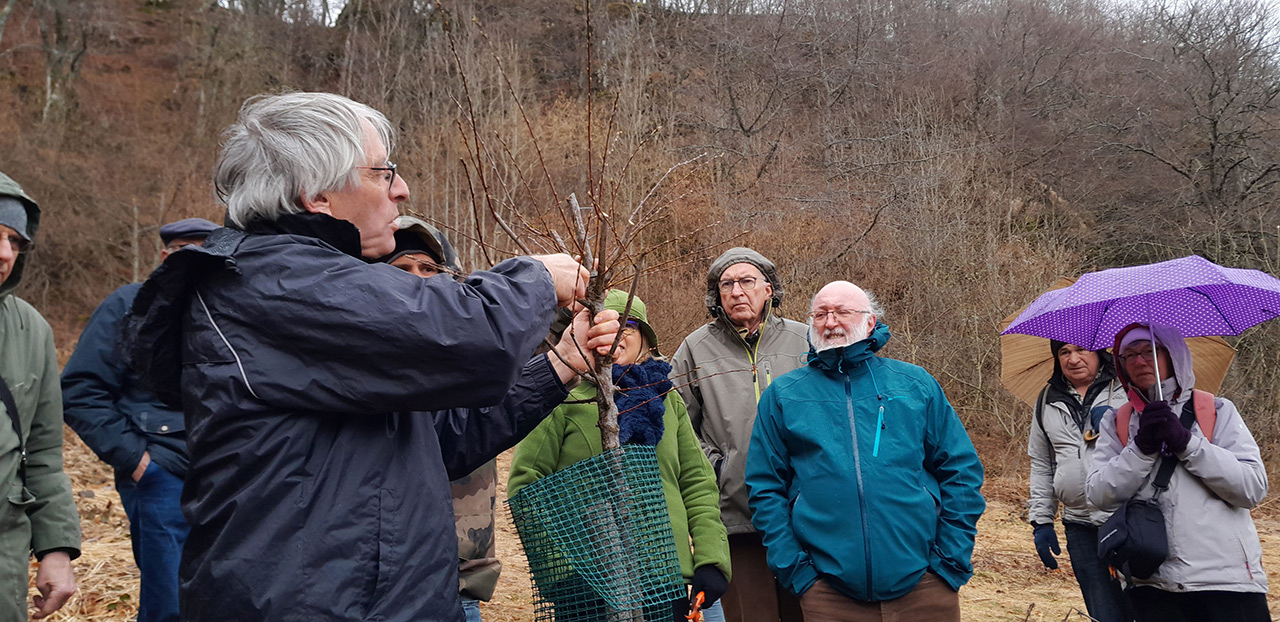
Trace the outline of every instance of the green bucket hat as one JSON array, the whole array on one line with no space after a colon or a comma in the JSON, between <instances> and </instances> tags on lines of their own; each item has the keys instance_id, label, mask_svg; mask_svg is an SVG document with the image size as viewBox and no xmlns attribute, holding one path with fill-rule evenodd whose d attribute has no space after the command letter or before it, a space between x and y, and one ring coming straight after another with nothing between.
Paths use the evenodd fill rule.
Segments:
<instances>
[{"instance_id":1,"label":"green bucket hat","mask_svg":"<svg viewBox=\"0 0 1280 622\"><path fill-rule=\"evenodd\" d=\"M636 322L641 333L649 344L651 353L655 356L661 356L658 347L659 343L656 333L647 321L647 309L645 303L636 295L632 300L630 312L626 320ZM604 305L605 309L613 310L622 315L625 311L629 295L628 292L616 289L612 289L607 293Z\"/></svg>"}]
</instances>

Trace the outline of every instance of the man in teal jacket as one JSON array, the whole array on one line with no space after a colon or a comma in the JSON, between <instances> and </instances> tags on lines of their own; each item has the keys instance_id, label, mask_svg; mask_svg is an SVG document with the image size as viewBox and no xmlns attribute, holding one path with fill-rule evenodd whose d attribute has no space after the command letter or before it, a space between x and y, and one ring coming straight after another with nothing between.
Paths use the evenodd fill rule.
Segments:
<instances>
[{"instance_id":1,"label":"man in teal jacket","mask_svg":"<svg viewBox=\"0 0 1280 622\"><path fill-rule=\"evenodd\" d=\"M888 327L877 319L883 314L870 295L851 283L839 281L826 285L813 300L809 322L810 364L776 380L762 395L748 453L746 475L754 526L763 533L770 566L784 586L799 595L806 619L850 621L889 619L960 621L958 590L972 575L971 559L977 522L986 505L980 492L984 472L970 439L936 380L919 366L874 355L889 339Z\"/></svg>"}]
</instances>

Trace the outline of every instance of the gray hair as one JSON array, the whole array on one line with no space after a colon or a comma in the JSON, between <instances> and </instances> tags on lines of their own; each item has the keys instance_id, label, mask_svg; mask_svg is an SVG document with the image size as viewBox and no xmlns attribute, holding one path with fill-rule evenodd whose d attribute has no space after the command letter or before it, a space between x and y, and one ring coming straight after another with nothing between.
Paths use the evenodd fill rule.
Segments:
<instances>
[{"instance_id":1,"label":"gray hair","mask_svg":"<svg viewBox=\"0 0 1280 622\"><path fill-rule=\"evenodd\" d=\"M885 312L875 295L871 291L863 289L863 291L867 298L869 305L869 309L876 318L879 319L883 317Z\"/></svg>"},{"instance_id":2,"label":"gray hair","mask_svg":"<svg viewBox=\"0 0 1280 622\"><path fill-rule=\"evenodd\" d=\"M362 120L372 125L389 155L395 142L394 129L383 114L368 106L339 95L327 93L289 93L278 95L259 95L246 100L239 113L238 121L224 132L224 146L214 170L214 186L219 199L226 204L230 221L240 227L257 218L274 221L284 214L305 211L300 199L312 200L321 193L343 189L358 179L354 167L364 165L368 157L364 149L365 133Z\"/></svg>"}]
</instances>

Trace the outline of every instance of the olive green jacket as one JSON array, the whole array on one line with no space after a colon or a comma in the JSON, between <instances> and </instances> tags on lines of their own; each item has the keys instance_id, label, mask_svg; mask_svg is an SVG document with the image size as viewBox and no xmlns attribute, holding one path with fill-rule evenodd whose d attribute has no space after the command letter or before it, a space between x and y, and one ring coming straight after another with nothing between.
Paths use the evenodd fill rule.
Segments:
<instances>
[{"instance_id":1,"label":"olive green jacket","mask_svg":"<svg viewBox=\"0 0 1280 622\"><path fill-rule=\"evenodd\" d=\"M80 541L79 519L68 478L63 470L62 453L63 426L60 378L52 331L45 319L29 304L13 295L21 279L28 253L19 255L9 276L0 286L0 375L13 395L28 453L25 491L19 478L20 444L12 425L11 413L0 402L0 485L4 485L8 503L3 504L3 524L29 522L31 532L30 543L23 548L39 557L53 549L66 549L73 559L79 555ZM39 209L14 181L0 172L0 194L20 198L28 209L28 234L34 238L39 224Z\"/></svg>"},{"instance_id":2,"label":"olive green jacket","mask_svg":"<svg viewBox=\"0 0 1280 622\"><path fill-rule=\"evenodd\" d=\"M671 379L688 407L689 419L718 477L722 518L730 534L753 533L756 529L752 526L745 475L747 453L760 396L774 380L803 365L809 349L806 325L782 318L771 312L762 324L756 342L748 344L729 321L721 317L702 326L685 338L671 359Z\"/></svg>"},{"instance_id":3,"label":"olive green jacket","mask_svg":"<svg viewBox=\"0 0 1280 622\"><path fill-rule=\"evenodd\" d=\"M683 401L674 390L665 396L664 433L657 447L659 469L684 578L688 583L697 567L713 564L728 578L732 578L726 529L721 521L714 473L694 434ZM596 395L596 386L584 382L570 393L565 403L555 409L538 427L516 446L510 473L507 494L514 497L524 486L582 460L602 453L602 443L598 426L598 409L594 403L572 403L590 399ZM693 550L688 546L692 537Z\"/></svg>"}]
</instances>

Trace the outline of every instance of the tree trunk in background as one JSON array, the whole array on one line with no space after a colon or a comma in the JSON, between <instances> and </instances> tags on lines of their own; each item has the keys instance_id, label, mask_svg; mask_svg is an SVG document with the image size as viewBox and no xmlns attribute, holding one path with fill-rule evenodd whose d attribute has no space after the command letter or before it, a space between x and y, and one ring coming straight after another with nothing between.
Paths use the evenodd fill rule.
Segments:
<instances>
[{"instance_id":1,"label":"tree trunk in background","mask_svg":"<svg viewBox=\"0 0 1280 622\"><path fill-rule=\"evenodd\" d=\"M5 27L8 18L11 13L16 2L16 0L7 0L4 6L0 11L0 41L2 41Z\"/></svg>"},{"instance_id":2,"label":"tree trunk in background","mask_svg":"<svg viewBox=\"0 0 1280 622\"><path fill-rule=\"evenodd\" d=\"M73 95L73 84L86 53L88 37L93 28L93 22L85 15L77 14L81 9L64 0L46 0L35 4L38 15L41 43L46 62L45 103L42 115L42 122L47 123L51 120L61 120L70 106Z\"/></svg>"}]
</instances>

